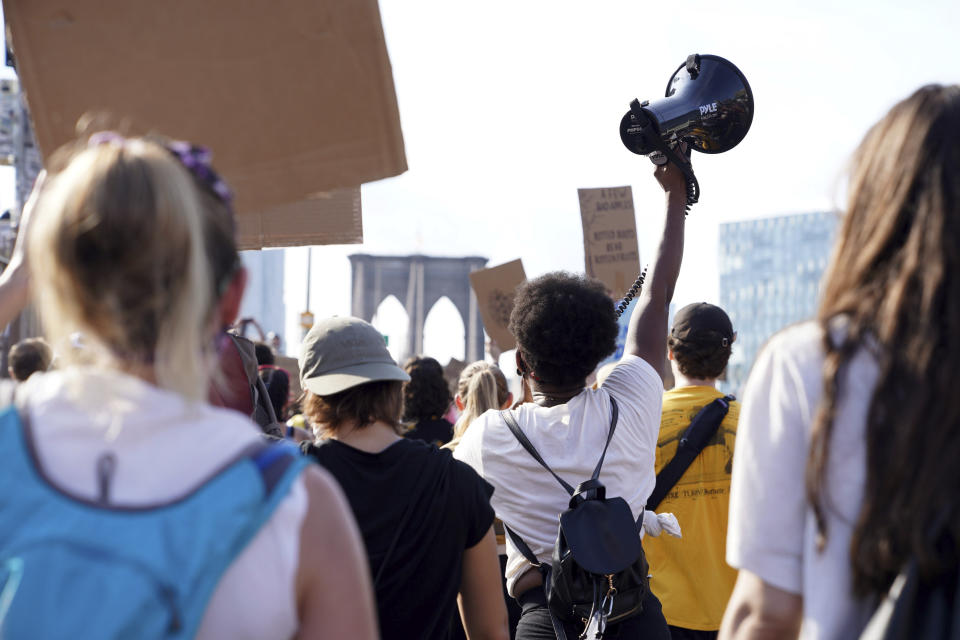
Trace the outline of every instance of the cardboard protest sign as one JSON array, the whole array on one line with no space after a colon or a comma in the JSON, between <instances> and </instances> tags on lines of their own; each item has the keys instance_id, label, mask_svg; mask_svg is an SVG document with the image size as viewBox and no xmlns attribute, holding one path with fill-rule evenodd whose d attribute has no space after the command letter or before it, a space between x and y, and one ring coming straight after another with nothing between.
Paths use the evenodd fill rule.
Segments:
<instances>
[{"instance_id":1,"label":"cardboard protest sign","mask_svg":"<svg viewBox=\"0 0 960 640\"><path fill-rule=\"evenodd\" d=\"M631 186L610 188L578 189L584 238L585 268L586 274L603 282L614 297L622 296L638 276L640 268L639 253Z\"/></svg>"},{"instance_id":2,"label":"cardboard protest sign","mask_svg":"<svg viewBox=\"0 0 960 640\"><path fill-rule=\"evenodd\" d=\"M327 244L350 244L362 242L361 196L360 187L335 190L331 192L314 194L301 202L279 206L263 212L252 212L237 215L238 246L242 250L269 247L285 247Z\"/></svg>"},{"instance_id":3,"label":"cardboard protest sign","mask_svg":"<svg viewBox=\"0 0 960 640\"><path fill-rule=\"evenodd\" d=\"M359 184L403 173L406 163L395 93L376 0L251 0L239 3L228 0L166 0L159 2L120 0L3 0L4 16L11 33L20 78L32 114L38 145L44 156L75 137L78 120L96 115L97 129L106 125L131 135L155 132L212 148L216 168L234 188L245 248L359 241L359 200L346 195L325 200L314 194L356 189Z\"/></svg>"},{"instance_id":4,"label":"cardboard protest sign","mask_svg":"<svg viewBox=\"0 0 960 640\"><path fill-rule=\"evenodd\" d=\"M482 320L487 333L502 351L513 349L516 345L515 339L507 329L517 287L526 280L521 259L494 267L471 272L469 276L473 290L476 296Z\"/></svg>"}]
</instances>

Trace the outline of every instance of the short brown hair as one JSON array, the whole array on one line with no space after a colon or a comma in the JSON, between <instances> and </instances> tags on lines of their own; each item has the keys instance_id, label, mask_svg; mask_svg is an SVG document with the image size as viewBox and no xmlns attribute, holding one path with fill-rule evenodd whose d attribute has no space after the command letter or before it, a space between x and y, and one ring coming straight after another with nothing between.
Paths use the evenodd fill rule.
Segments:
<instances>
[{"instance_id":1,"label":"short brown hair","mask_svg":"<svg viewBox=\"0 0 960 640\"><path fill-rule=\"evenodd\" d=\"M341 427L349 423L355 423L357 428L363 428L379 420L389 425L399 434L401 430L400 419L403 404L402 381L385 380L370 382L355 386L335 394L320 396L307 391L304 402L304 414L317 431L329 435L336 434Z\"/></svg>"},{"instance_id":2,"label":"short brown hair","mask_svg":"<svg viewBox=\"0 0 960 640\"><path fill-rule=\"evenodd\" d=\"M720 334L713 332L705 332L712 334L715 339L708 339L703 341L683 340L668 336L668 348L672 351L679 370L684 376L697 379L715 379L720 377L726 367L732 352L732 346L729 342L725 345L721 342Z\"/></svg>"},{"instance_id":3,"label":"short brown hair","mask_svg":"<svg viewBox=\"0 0 960 640\"><path fill-rule=\"evenodd\" d=\"M45 371L49 369L52 359L52 352L46 341L40 338L29 338L16 343L11 349L8 356L9 367L14 378L19 381L24 381L37 371Z\"/></svg>"}]
</instances>

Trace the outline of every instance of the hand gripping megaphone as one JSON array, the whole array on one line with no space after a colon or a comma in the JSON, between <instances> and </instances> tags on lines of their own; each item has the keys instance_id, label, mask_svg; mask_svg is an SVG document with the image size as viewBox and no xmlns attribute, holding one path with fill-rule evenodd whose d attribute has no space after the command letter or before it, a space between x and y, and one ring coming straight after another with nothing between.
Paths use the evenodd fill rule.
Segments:
<instances>
[{"instance_id":1,"label":"hand gripping megaphone","mask_svg":"<svg viewBox=\"0 0 960 640\"><path fill-rule=\"evenodd\" d=\"M752 123L754 108L753 95L747 80L736 66L720 56L692 54L671 76L664 98L653 101L632 101L620 124L620 135L625 146L632 152L644 155L660 152L684 171L688 185L688 206L699 199L699 186L690 164L678 151L679 143L686 143L688 148L710 154L721 153L733 148L744 138Z\"/></svg>"}]
</instances>

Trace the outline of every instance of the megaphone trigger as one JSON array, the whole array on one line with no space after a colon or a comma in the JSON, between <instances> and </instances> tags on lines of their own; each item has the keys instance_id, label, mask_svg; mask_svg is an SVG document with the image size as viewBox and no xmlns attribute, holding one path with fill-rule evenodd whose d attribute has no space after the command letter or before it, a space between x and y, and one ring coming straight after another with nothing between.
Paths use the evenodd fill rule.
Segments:
<instances>
[{"instance_id":1,"label":"megaphone trigger","mask_svg":"<svg viewBox=\"0 0 960 640\"><path fill-rule=\"evenodd\" d=\"M651 161L654 165L661 166L667 164L669 160L661 151L654 151L647 156Z\"/></svg>"}]
</instances>

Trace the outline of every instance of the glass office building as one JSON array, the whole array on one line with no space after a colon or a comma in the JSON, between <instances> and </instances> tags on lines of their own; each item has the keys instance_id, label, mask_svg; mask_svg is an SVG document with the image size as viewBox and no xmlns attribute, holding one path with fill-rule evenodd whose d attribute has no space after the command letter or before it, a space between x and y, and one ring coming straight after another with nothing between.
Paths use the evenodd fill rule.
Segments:
<instances>
[{"instance_id":1,"label":"glass office building","mask_svg":"<svg viewBox=\"0 0 960 640\"><path fill-rule=\"evenodd\" d=\"M727 311L738 335L721 390L739 395L758 351L770 336L786 326L811 317L815 314L821 278L829 257L839 217L833 211L775 217L721 224L719 234L720 305Z\"/></svg>"}]
</instances>

